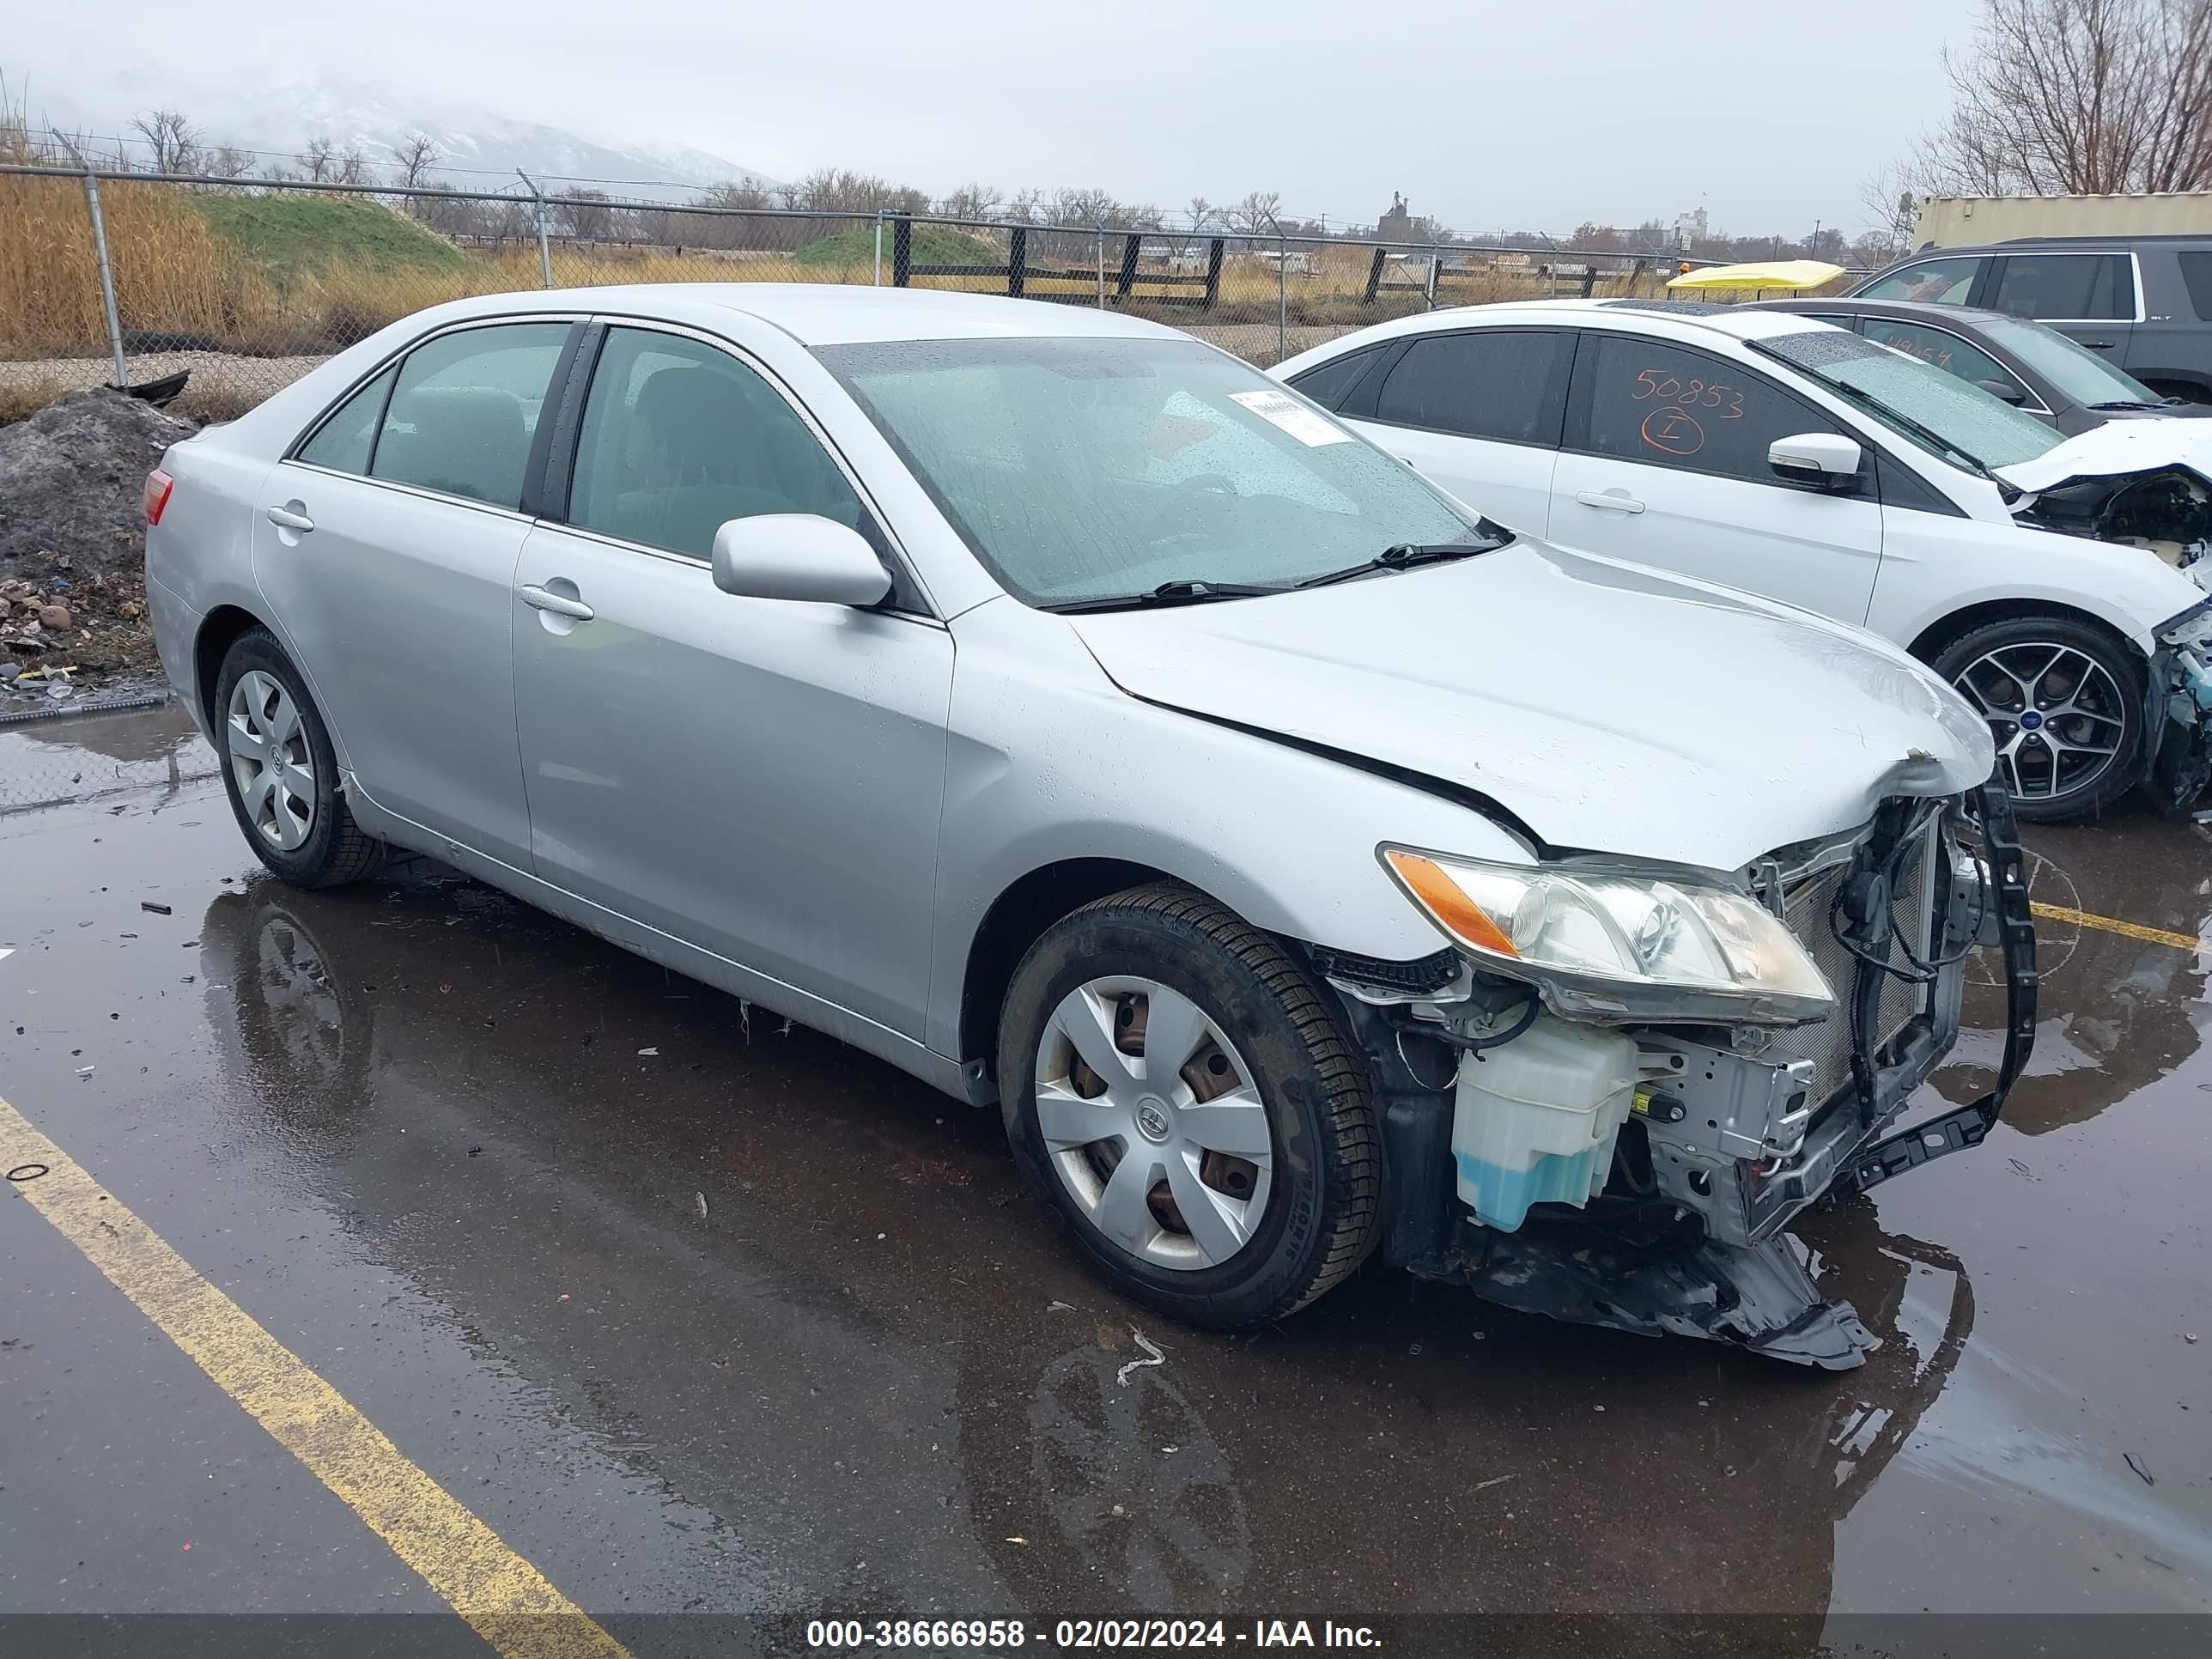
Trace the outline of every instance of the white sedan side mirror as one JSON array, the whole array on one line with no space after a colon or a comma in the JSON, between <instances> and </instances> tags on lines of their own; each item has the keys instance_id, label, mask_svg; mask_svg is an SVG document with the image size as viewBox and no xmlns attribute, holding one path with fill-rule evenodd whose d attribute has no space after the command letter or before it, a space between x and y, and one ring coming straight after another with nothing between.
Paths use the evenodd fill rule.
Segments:
<instances>
[{"instance_id":1,"label":"white sedan side mirror","mask_svg":"<svg viewBox=\"0 0 2212 1659\"><path fill-rule=\"evenodd\" d=\"M726 521L717 529L712 546L712 574L716 587L737 596L867 606L878 603L890 592L890 579L873 548L853 528L817 514L763 514Z\"/></svg>"},{"instance_id":2,"label":"white sedan side mirror","mask_svg":"<svg viewBox=\"0 0 2212 1659\"><path fill-rule=\"evenodd\" d=\"M1863 464L1863 449L1855 439L1832 433L1808 433L1779 439L1771 444L1768 455L1771 467L1780 477L1818 489L1838 490L1849 488L1857 481Z\"/></svg>"}]
</instances>

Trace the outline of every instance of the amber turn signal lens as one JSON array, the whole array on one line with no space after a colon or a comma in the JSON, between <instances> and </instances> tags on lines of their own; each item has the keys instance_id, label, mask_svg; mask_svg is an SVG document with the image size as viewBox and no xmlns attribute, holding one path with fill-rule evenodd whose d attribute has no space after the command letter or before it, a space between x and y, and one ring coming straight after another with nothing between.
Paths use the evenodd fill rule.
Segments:
<instances>
[{"instance_id":1,"label":"amber turn signal lens","mask_svg":"<svg viewBox=\"0 0 2212 1659\"><path fill-rule=\"evenodd\" d=\"M1498 925L1433 860L1394 848L1384 854L1392 868L1425 908L1449 931L1468 945L1510 957L1521 954Z\"/></svg>"}]
</instances>

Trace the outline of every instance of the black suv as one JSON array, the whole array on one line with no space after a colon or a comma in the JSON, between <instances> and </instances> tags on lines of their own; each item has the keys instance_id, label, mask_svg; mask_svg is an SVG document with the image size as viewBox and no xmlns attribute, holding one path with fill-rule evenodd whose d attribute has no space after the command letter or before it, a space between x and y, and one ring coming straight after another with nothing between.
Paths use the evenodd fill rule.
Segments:
<instances>
[{"instance_id":1,"label":"black suv","mask_svg":"<svg viewBox=\"0 0 2212 1659\"><path fill-rule=\"evenodd\" d=\"M2057 237L2022 239L1981 246L1926 247L1854 287L1850 297L1979 307L2033 319L2071 337L2161 395L2212 404L2212 235L2149 235L2118 238Z\"/></svg>"}]
</instances>

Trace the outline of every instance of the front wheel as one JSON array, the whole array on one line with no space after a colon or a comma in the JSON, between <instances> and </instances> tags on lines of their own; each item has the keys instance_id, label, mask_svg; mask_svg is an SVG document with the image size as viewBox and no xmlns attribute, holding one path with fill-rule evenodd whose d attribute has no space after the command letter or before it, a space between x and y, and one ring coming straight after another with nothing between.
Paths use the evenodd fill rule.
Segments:
<instances>
[{"instance_id":1,"label":"front wheel","mask_svg":"<svg viewBox=\"0 0 2212 1659\"><path fill-rule=\"evenodd\" d=\"M1066 1223L1094 1270L1122 1293L1187 1323L1231 1330L1270 1323L1317 1297L1359 1266L1378 1237L1381 1158L1365 1077L1313 976L1276 941L1194 891L1164 885L1133 889L1077 910L1045 933L1016 969L1001 1015L998 1065L1009 1139L1023 1171Z\"/></svg>"},{"instance_id":2,"label":"front wheel","mask_svg":"<svg viewBox=\"0 0 2212 1659\"><path fill-rule=\"evenodd\" d=\"M337 785L337 767L327 730L296 666L269 631L254 627L231 644L218 673L213 714L227 793L234 814L253 851L271 872L292 884L311 889L333 886L371 874L383 861L386 845L359 829Z\"/></svg>"},{"instance_id":3,"label":"front wheel","mask_svg":"<svg viewBox=\"0 0 2212 1659\"><path fill-rule=\"evenodd\" d=\"M1997 751L1996 776L2010 793L2016 817L2026 822L2057 822L2097 815L2139 782L2144 769L2144 668L2120 641L2087 623L2057 616L2011 618L1974 629L1946 646L1932 665L1988 721Z\"/></svg>"}]
</instances>

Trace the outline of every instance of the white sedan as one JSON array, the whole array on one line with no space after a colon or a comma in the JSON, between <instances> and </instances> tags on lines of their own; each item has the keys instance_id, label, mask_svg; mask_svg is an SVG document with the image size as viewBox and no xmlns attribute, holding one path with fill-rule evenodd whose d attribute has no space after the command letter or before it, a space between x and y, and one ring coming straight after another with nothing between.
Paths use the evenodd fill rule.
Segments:
<instances>
[{"instance_id":1,"label":"white sedan","mask_svg":"<svg viewBox=\"0 0 2212 1659\"><path fill-rule=\"evenodd\" d=\"M2212 695L2203 551L2212 531L2212 423L2154 420L2102 428L2069 439L1943 370L1808 317L1681 302L1558 301L1443 310L1364 330L1285 361L1273 372L1497 521L1534 536L1752 591L1872 629L1938 668L1990 720L2004 781L2022 817L2052 820L2093 815L2147 780L2169 807L2186 806L2204 786Z\"/></svg>"}]
</instances>

